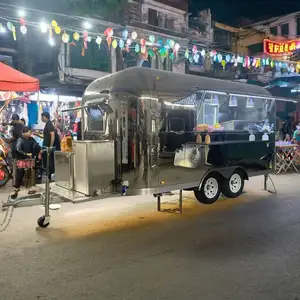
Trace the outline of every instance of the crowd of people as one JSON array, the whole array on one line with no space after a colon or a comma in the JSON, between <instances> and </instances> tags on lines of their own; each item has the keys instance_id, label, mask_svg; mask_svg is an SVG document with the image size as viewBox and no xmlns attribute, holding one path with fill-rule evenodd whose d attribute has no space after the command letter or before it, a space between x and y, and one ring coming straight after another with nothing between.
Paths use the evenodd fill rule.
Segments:
<instances>
[{"instance_id":1,"label":"crowd of people","mask_svg":"<svg viewBox=\"0 0 300 300\"><path fill-rule=\"evenodd\" d=\"M278 132L277 140L282 141L291 142L295 144L299 144L300 146L300 119L296 122L292 122L291 118L287 118L286 120L282 121L278 118L278 122L277 127L279 129Z\"/></svg>"},{"instance_id":2,"label":"crowd of people","mask_svg":"<svg viewBox=\"0 0 300 300\"><path fill-rule=\"evenodd\" d=\"M41 119L45 124L43 132L43 140L42 147L32 136L32 131L26 124L25 120L20 118L18 114L12 114L11 123L7 124L11 126L10 137L8 141L11 151L11 157L14 163L13 176L14 180L13 184L14 190L10 198L15 200L18 196L24 178L25 172L24 168L20 167L19 161L20 162L27 160L37 160L41 161L44 168L47 164L47 159L49 159L49 173L48 171L49 180L51 180L51 175L55 173L54 151L60 151L60 138L50 118L50 114L44 111L41 115ZM50 147L50 154L48 158L45 149Z\"/></svg>"}]
</instances>

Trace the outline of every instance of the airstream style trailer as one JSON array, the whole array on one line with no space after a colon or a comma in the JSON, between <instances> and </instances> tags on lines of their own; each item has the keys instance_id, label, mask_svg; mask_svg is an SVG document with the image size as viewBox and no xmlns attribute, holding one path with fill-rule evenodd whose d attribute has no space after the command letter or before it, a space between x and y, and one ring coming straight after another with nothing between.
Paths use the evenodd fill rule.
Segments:
<instances>
[{"instance_id":1,"label":"airstream style trailer","mask_svg":"<svg viewBox=\"0 0 300 300\"><path fill-rule=\"evenodd\" d=\"M221 193L230 198L238 197L243 190L245 180L252 176L269 174L272 170L272 162L275 144L275 100L267 90L259 86L189 75L185 75L139 67L133 67L96 80L87 87L81 105L83 141L73 141L73 154L56 152L56 184L80 195L106 195L115 193L132 195L147 194L159 195L174 190L193 190L198 201L205 204L215 203Z\"/></svg>"}]
</instances>

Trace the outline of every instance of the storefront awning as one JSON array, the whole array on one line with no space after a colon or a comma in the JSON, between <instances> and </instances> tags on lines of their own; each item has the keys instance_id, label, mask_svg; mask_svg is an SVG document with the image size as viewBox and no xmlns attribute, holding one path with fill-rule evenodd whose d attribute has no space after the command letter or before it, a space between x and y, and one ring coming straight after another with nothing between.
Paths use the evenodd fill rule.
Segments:
<instances>
[{"instance_id":1,"label":"storefront awning","mask_svg":"<svg viewBox=\"0 0 300 300\"><path fill-rule=\"evenodd\" d=\"M4 91L25 92L32 92L39 91L40 86L39 85L39 80L35 78L31 77L12 68L2 63L0 63L0 91Z\"/></svg>"}]
</instances>

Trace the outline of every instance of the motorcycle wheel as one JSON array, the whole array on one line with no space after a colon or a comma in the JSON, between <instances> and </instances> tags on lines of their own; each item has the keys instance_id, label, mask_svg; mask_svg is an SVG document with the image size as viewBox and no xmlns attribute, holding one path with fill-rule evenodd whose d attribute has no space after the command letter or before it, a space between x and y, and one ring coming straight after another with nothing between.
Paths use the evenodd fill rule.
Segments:
<instances>
[{"instance_id":1,"label":"motorcycle wheel","mask_svg":"<svg viewBox=\"0 0 300 300\"><path fill-rule=\"evenodd\" d=\"M10 178L10 174L8 168L6 166L2 166L1 168L0 166L0 188L5 186L8 182Z\"/></svg>"}]
</instances>

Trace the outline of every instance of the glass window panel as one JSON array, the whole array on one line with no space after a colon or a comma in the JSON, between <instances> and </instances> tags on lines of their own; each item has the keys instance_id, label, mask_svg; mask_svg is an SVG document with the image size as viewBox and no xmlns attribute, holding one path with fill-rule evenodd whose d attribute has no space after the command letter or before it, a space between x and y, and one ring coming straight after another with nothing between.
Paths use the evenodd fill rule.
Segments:
<instances>
[{"instance_id":1,"label":"glass window panel","mask_svg":"<svg viewBox=\"0 0 300 300\"><path fill-rule=\"evenodd\" d=\"M197 110L197 125L203 124L212 126L219 124L226 130L245 130L262 131L266 130L266 125L274 129L274 121L272 110L273 109L272 100L261 98L254 98L250 96L232 96L210 93L206 93L203 102Z\"/></svg>"},{"instance_id":2,"label":"glass window panel","mask_svg":"<svg viewBox=\"0 0 300 300\"><path fill-rule=\"evenodd\" d=\"M88 131L104 131L104 115L103 111L99 108L95 106L96 107L90 107L86 109L87 116L86 121L87 121Z\"/></svg>"}]
</instances>

